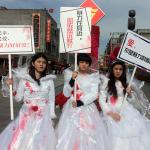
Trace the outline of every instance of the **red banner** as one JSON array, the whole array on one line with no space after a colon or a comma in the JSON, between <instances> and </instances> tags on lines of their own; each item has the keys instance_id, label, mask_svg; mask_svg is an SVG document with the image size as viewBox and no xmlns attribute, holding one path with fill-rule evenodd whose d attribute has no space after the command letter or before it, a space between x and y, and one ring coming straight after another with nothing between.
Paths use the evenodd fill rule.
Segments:
<instances>
[{"instance_id":1,"label":"red banner","mask_svg":"<svg viewBox=\"0 0 150 150\"><path fill-rule=\"evenodd\" d=\"M51 25L51 21L49 17L47 20L47 27L46 40L47 43L50 43L50 37L51 31L50 29Z\"/></svg>"},{"instance_id":2,"label":"red banner","mask_svg":"<svg viewBox=\"0 0 150 150\"><path fill-rule=\"evenodd\" d=\"M95 69L99 68L98 67L98 56L99 42L100 38L99 40L100 35L100 31L99 26L92 26L91 31L91 54L90 54L92 58L92 63L93 61L92 66L92 68Z\"/></svg>"}]
</instances>

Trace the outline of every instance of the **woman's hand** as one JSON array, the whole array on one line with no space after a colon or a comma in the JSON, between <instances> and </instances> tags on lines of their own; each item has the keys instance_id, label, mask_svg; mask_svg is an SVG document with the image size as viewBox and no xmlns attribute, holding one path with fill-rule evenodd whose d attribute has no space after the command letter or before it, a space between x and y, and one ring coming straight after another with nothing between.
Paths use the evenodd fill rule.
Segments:
<instances>
[{"instance_id":1,"label":"woman's hand","mask_svg":"<svg viewBox=\"0 0 150 150\"><path fill-rule=\"evenodd\" d=\"M77 71L73 71L72 75L72 79L74 79L75 80L78 74L78 72Z\"/></svg>"},{"instance_id":2,"label":"woman's hand","mask_svg":"<svg viewBox=\"0 0 150 150\"><path fill-rule=\"evenodd\" d=\"M132 91L132 89L129 85L126 89L127 94L130 96Z\"/></svg>"},{"instance_id":3,"label":"woman's hand","mask_svg":"<svg viewBox=\"0 0 150 150\"><path fill-rule=\"evenodd\" d=\"M10 78L6 80L7 85L12 85L13 84L13 80L14 79Z\"/></svg>"},{"instance_id":4,"label":"woman's hand","mask_svg":"<svg viewBox=\"0 0 150 150\"><path fill-rule=\"evenodd\" d=\"M75 108L77 107L77 102L75 101L72 102L72 107Z\"/></svg>"},{"instance_id":5,"label":"woman's hand","mask_svg":"<svg viewBox=\"0 0 150 150\"><path fill-rule=\"evenodd\" d=\"M112 119L116 121L120 121L121 119L121 117L119 113L112 112L108 112L107 115L109 115Z\"/></svg>"}]
</instances>

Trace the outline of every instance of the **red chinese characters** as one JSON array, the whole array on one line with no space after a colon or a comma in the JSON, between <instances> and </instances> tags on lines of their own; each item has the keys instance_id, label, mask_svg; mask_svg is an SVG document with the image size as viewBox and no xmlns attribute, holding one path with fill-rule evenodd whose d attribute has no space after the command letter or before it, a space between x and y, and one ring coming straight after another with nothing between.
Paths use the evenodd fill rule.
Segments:
<instances>
[{"instance_id":1,"label":"red chinese characters","mask_svg":"<svg viewBox=\"0 0 150 150\"><path fill-rule=\"evenodd\" d=\"M132 48L132 47L134 44L134 40L133 39L129 39L128 42L128 46Z\"/></svg>"},{"instance_id":2,"label":"red chinese characters","mask_svg":"<svg viewBox=\"0 0 150 150\"><path fill-rule=\"evenodd\" d=\"M73 42L73 18L67 18L67 46L68 48L72 48Z\"/></svg>"}]
</instances>

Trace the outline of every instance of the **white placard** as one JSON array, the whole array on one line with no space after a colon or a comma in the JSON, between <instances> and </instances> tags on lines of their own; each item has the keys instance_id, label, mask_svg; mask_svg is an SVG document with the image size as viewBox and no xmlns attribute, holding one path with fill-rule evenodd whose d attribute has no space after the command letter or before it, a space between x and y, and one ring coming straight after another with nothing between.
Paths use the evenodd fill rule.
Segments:
<instances>
[{"instance_id":1,"label":"white placard","mask_svg":"<svg viewBox=\"0 0 150 150\"><path fill-rule=\"evenodd\" d=\"M76 53L90 53L91 51L91 8L70 7L69 7L61 7L60 12L60 36L59 51L60 53L71 52Z\"/></svg>"},{"instance_id":2,"label":"white placard","mask_svg":"<svg viewBox=\"0 0 150 150\"><path fill-rule=\"evenodd\" d=\"M0 25L0 55L7 54L31 54L35 53L34 44L33 31L32 26L28 25Z\"/></svg>"},{"instance_id":3,"label":"white placard","mask_svg":"<svg viewBox=\"0 0 150 150\"><path fill-rule=\"evenodd\" d=\"M128 30L125 35L122 45L117 58L134 65L138 67L146 69L148 71L150 71L150 40L147 39L129 30Z\"/></svg>"}]
</instances>

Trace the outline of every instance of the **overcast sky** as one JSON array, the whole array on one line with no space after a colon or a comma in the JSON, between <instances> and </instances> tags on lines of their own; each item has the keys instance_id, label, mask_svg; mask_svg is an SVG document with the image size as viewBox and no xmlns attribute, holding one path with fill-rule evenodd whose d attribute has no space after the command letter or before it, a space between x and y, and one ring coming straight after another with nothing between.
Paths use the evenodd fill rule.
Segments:
<instances>
[{"instance_id":1,"label":"overcast sky","mask_svg":"<svg viewBox=\"0 0 150 150\"><path fill-rule=\"evenodd\" d=\"M126 32L127 27L128 13L129 9L134 9L136 12L136 29L142 28L143 29L150 29L150 0L95 0L95 1L100 8L105 12L105 17L96 25L99 25L101 30L100 41L100 51L104 51L106 44L107 43L109 38L110 32ZM57 22L59 25L59 11L60 7L77 7L84 1L82 0L0 0L0 5L11 9L12 8L32 8L34 9L38 8L42 9L44 8L48 9L53 8L54 10L53 17Z\"/></svg>"}]
</instances>

